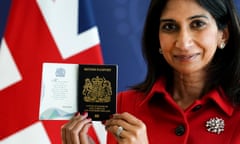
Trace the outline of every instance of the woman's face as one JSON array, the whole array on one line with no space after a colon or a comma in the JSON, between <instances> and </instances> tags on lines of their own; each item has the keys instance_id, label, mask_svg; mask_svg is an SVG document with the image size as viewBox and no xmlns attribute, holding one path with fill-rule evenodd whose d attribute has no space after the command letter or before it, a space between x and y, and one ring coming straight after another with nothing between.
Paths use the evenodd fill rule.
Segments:
<instances>
[{"instance_id":1,"label":"woman's face","mask_svg":"<svg viewBox=\"0 0 240 144\"><path fill-rule=\"evenodd\" d=\"M218 46L223 42L223 32L218 30L215 19L211 15L208 11L199 6L194 0L169 0L160 18L159 36L160 46L162 50L162 53L166 61L178 72L184 74L190 74L196 72L202 72L212 59Z\"/></svg>"}]
</instances>

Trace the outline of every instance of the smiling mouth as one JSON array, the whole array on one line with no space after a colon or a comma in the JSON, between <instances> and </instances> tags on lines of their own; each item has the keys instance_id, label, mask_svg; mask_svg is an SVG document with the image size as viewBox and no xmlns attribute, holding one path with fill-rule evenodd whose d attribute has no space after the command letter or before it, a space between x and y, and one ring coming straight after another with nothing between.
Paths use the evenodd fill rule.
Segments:
<instances>
[{"instance_id":1,"label":"smiling mouth","mask_svg":"<svg viewBox=\"0 0 240 144\"><path fill-rule=\"evenodd\" d=\"M194 60L198 55L199 57L200 53L195 53L197 54L187 55L174 55L174 58L180 61L189 61Z\"/></svg>"}]
</instances>

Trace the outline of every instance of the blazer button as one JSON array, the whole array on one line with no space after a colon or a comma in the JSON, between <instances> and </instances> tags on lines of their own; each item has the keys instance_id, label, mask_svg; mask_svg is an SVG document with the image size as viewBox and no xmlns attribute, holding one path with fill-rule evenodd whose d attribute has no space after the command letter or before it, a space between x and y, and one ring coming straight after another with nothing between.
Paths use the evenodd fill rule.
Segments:
<instances>
[{"instance_id":1,"label":"blazer button","mask_svg":"<svg viewBox=\"0 0 240 144\"><path fill-rule=\"evenodd\" d=\"M201 109L202 105L196 105L192 110L192 112L195 112Z\"/></svg>"},{"instance_id":2,"label":"blazer button","mask_svg":"<svg viewBox=\"0 0 240 144\"><path fill-rule=\"evenodd\" d=\"M185 127L182 125L178 125L180 126L176 127L175 132L176 135L178 136L182 136L185 132Z\"/></svg>"}]
</instances>

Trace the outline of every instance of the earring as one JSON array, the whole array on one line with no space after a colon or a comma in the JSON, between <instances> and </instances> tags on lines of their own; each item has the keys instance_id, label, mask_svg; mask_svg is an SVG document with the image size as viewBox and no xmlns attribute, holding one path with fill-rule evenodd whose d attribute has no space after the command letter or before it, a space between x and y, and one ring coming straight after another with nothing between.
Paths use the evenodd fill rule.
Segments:
<instances>
[{"instance_id":1,"label":"earring","mask_svg":"<svg viewBox=\"0 0 240 144\"><path fill-rule=\"evenodd\" d=\"M223 42L222 42L220 46L220 49L224 49L224 48L226 44Z\"/></svg>"},{"instance_id":2,"label":"earring","mask_svg":"<svg viewBox=\"0 0 240 144\"><path fill-rule=\"evenodd\" d=\"M162 50L163 49L159 48L159 53L162 54Z\"/></svg>"}]
</instances>

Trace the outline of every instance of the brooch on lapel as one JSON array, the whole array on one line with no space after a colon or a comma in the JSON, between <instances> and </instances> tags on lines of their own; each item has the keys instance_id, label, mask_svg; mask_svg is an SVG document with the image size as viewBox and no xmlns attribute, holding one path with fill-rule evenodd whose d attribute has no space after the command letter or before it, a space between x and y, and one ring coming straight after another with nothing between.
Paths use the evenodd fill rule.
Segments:
<instances>
[{"instance_id":1,"label":"brooch on lapel","mask_svg":"<svg viewBox=\"0 0 240 144\"><path fill-rule=\"evenodd\" d=\"M207 121L205 126L206 126L208 132L210 132L214 133L219 134L224 131L224 128L225 124L223 119L216 117L215 118L211 118Z\"/></svg>"}]
</instances>

